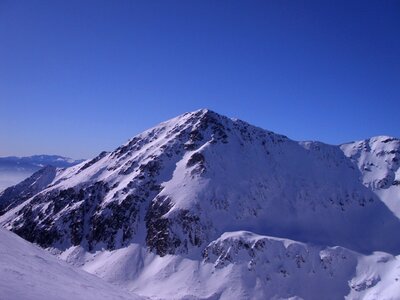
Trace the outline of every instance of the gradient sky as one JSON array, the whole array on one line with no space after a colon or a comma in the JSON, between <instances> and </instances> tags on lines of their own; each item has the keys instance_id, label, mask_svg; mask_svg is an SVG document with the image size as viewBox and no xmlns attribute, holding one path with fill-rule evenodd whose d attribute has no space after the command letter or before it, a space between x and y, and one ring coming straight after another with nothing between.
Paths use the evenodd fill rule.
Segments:
<instances>
[{"instance_id":1,"label":"gradient sky","mask_svg":"<svg viewBox=\"0 0 400 300\"><path fill-rule=\"evenodd\" d=\"M191 0L179 1L99 1L32 1L0 0L0 155L60 154L76 158L89 158L104 150L112 150L136 134L160 122L185 112L207 107L222 114L243 119L258 126L284 134L296 140L316 140L336 144L382 134L400 137L400 0L368 1L218 1Z\"/></svg>"}]
</instances>

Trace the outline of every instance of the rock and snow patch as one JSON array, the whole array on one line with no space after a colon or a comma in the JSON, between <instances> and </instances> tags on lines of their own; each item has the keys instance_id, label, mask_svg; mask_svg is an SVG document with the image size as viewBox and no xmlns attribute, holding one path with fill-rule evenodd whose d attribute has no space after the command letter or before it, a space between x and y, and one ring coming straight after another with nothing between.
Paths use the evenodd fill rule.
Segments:
<instances>
[{"instance_id":1,"label":"rock and snow patch","mask_svg":"<svg viewBox=\"0 0 400 300\"><path fill-rule=\"evenodd\" d=\"M375 192L378 196L397 217L400 218L400 139L386 136L378 136L365 140L341 145L341 148L346 156L348 157L358 166L363 184Z\"/></svg>"}]
</instances>

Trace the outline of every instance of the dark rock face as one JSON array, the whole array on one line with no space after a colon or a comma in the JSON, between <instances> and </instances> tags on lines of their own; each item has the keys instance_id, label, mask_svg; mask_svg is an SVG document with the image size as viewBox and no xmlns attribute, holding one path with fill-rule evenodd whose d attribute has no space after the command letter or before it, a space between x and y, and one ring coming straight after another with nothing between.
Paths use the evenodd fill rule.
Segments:
<instances>
[{"instance_id":1,"label":"dark rock face","mask_svg":"<svg viewBox=\"0 0 400 300\"><path fill-rule=\"evenodd\" d=\"M187 253L192 246L199 247L207 240L205 232L207 231L206 227L201 223L200 217L195 215L189 211L181 209L173 212L169 217L164 216L172 209L173 205L170 199L166 197L156 197L152 202L146 214L146 224L147 230L146 243L150 250L161 256L164 256L168 254Z\"/></svg>"},{"instance_id":2,"label":"dark rock face","mask_svg":"<svg viewBox=\"0 0 400 300\"><path fill-rule=\"evenodd\" d=\"M90 251L100 244L107 249L113 250L118 247L126 246L132 239L136 232L140 219L139 213L141 204L145 201L150 190L159 191L159 187L148 183L141 186L136 186L136 194L128 194L120 201L104 202L105 195L111 190L105 182L97 182L92 185L77 190L70 188L36 196L31 202L18 212L19 218L11 223L11 230L29 241L36 243L45 248L51 246L64 248L73 245L82 245Z\"/></svg>"},{"instance_id":3,"label":"dark rock face","mask_svg":"<svg viewBox=\"0 0 400 300\"><path fill-rule=\"evenodd\" d=\"M171 201L167 198L160 197L152 201L146 215L146 229L147 227L146 243L150 250L162 256L169 254L173 254L174 250L181 245L181 241L173 235L170 229L170 219L163 217L172 207Z\"/></svg>"},{"instance_id":4,"label":"dark rock face","mask_svg":"<svg viewBox=\"0 0 400 300\"><path fill-rule=\"evenodd\" d=\"M40 194L34 198L19 213L19 219L11 223L13 231L27 240L38 244L43 247L55 246L57 243L59 247L66 247L80 244L85 234L85 227L91 228L94 223L90 221L91 216L98 208L103 195L108 189L107 185L101 182L97 182L92 186L77 190L70 188L64 190L54 191L44 194ZM44 231L46 238L42 238ZM88 240L89 245L92 240Z\"/></svg>"},{"instance_id":5,"label":"dark rock face","mask_svg":"<svg viewBox=\"0 0 400 300\"><path fill-rule=\"evenodd\" d=\"M187 163L187 167L190 167L196 164L196 163L203 164L205 161L204 155L200 153L194 153L190 158Z\"/></svg>"}]
</instances>

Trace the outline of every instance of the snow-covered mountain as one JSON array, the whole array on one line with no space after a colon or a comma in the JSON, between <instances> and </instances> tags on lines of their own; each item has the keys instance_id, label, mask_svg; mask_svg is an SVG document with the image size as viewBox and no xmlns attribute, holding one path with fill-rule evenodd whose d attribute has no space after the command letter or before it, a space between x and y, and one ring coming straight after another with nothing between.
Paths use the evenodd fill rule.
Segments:
<instances>
[{"instance_id":1,"label":"snow-covered mountain","mask_svg":"<svg viewBox=\"0 0 400 300\"><path fill-rule=\"evenodd\" d=\"M33 155L35 156L23 157L17 157L13 156L5 157L0 157L0 192L8 187L12 186L25 179L32 175L33 173L46 166L51 166L61 168L69 167L76 164L82 162L82 160L75 160L70 158L54 155Z\"/></svg>"},{"instance_id":2,"label":"snow-covered mountain","mask_svg":"<svg viewBox=\"0 0 400 300\"><path fill-rule=\"evenodd\" d=\"M119 300L138 300L142 298L110 284L88 273L71 266L36 246L22 239L16 235L3 229L0 229L0 299L5 300L64 300L78 299L85 300L108 300L112 299Z\"/></svg>"},{"instance_id":3,"label":"snow-covered mountain","mask_svg":"<svg viewBox=\"0 0 400 300\"><path fill-rule=\"evenodd\" d=\"M95 158L64 170L56 170L52 181L33 191L23 188L9 198L5 213L0 219L1 224L26 239L48 249L63 259L109 281L123 285L142 295L175 299L255 299L300 297L306 299L338 299L346 296L350 299L375 299L376 295L395 298L400 294L400 285L396 281L400 240L397 236L400 228L397 205L400 201L398 178L399 139L379 137L366 141L337 146L314 142L297 142L238 120L228 118L208 110L200 110L179 116L144 132L110 153L103 152ZM387 184L377 184L387 177Z\"/></svg>"},{"instance_id":4,"label":"snow-covered mountain","mask_svg":"<svg viewBox=\"0 0 400 300\"><path fill-rule=\"evenodd\" d=\"M366 140L342 145L341 148L347 157L351 158L352 161L356 163L362 175L362 181L365 186L374 191L396 216L400 219L400 203L399 199L400 191L400 140L392 137L384 136L380 136Z\"/></svg>"}]
</instances>

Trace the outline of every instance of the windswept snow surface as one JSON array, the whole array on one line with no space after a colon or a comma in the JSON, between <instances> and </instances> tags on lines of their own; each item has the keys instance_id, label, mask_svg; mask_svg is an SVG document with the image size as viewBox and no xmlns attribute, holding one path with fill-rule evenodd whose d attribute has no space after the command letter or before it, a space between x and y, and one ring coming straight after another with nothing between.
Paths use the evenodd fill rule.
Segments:
<instances>
[{"instance_id":1,"label":"windswept snow surface","mask_svg":"<svg viewBox=\"0 0 400 300\"><path fill-rule=\"evenodd\" d=\"M16 235L3 229L0 229L0 299L5 300L106 300L138 300L142 298L128 292L121 288L108 283L93 275L71 266L63 261L32 244L22 239Z\"/></svg>"},{"instance_id":2,"label":"windswept snow surface","mask_svg":"<svg viewBox=\"0 0 400 300\"><path fill-rule=\"evenodd\" d=\"M0 224L30 241L38 244L70 263L139 294L164 299L344 299L399 299L400 291L398 282L400 245L399 194L399 139L378 136L368 140L337 146L316 142L298 142L239 120L230 119L208 110L200 110L179 116L147 130L111 152L104 152L91 160L57 172L49 184L30 198L8 206L4 215L0 217Z\"/></svg>"}]
</instances>

